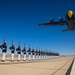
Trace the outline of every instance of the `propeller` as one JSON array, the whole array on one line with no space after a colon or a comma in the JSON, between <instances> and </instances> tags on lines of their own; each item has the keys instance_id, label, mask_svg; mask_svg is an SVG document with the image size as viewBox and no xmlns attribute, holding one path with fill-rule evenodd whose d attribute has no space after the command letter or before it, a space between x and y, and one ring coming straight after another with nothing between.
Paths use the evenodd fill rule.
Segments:
<instances>
[{"instance_id":1,"label":"propeller","mask_svg":"<svg viewBox=\"0 0 75 75\"><path fill-rule=\"evenodd\" d=\"M50 18L50 22L53 23L54 21L54 19L52 18Z\"/></svg>"},{"instance_id":2,"label":"propeller","mask_svg":"<svg viewBox=\"0 0 75 75\"><path fill-rule=\"evenodd\" d=\"M59 17L59 20L61 21L65 20L61 17Z\"/></svg>"}]
</instances>

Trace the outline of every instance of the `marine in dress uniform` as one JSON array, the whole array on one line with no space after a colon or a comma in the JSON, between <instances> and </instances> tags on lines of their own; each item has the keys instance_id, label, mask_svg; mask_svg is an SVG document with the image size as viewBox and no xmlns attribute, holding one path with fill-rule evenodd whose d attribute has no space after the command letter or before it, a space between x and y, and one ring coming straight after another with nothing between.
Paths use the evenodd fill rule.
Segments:
<instances>
[{"instance_id":1,"label":"marine in dress uniform","mask_svg":"<svg viewBox=\"0 0 75 75\"><path fill-rule=\"evenodd\" d=\"M40 58L42 59L42 51L40 51L40 55L41 57Z\"/></svg>"},{"instance_id":2,"label":"marine in dress uniform","mask_svg":"<svg viewBox=\"0 0 75 75\"><path fill-rule=\"evenodd\" d=\"M46 50L44 54L45 54L45 60L46 58Z\"/></svg>"},{"instance_id":3,"label":"marine in dress uniform","mask_svg":"<svg viewBox=\"0 0 75 75\"><path fill-rule=\"evenodd\" d=\"M28 52L29 56L28 57L29 62L31 58L31 49L29 45L29 48L27 52Z\"/></svg>"},{"instance_id":4,"label":"marine in dress uniform","mask_svg":"<svg viewBox=\"0 0 75 75\"><path fill-rule=\"evenodd\" d=\"M38 60L38 52L37 48L35 52L36 54L36 60Z\"/></svg>"},{"instance_id":5,"label":"marine in dress uniform","mask_svg":"<svg viewBox=\"0 0 75 75\"><path fill-rule=\"evenodd\" d=\"M57 54L57 58L60 56L58 52Z\"/></svg>"},{"instance_id":6,"label":"marine in dress uniform","mask_svg":"<svg viewBox=\"0 0 75 75\"><path fill-rule=\"evenodd\" d=\"M7 47L5 39L4 42L0 47L2 50L2 62L5 62L5 58L7 50Z\"/></svg>"},{"instance_id":7,"label":"marine in dress uniform","mask_svg":"<svg viewBox=\"0 0 75 75\"><path fill-rule=\"evenodd\" d=\"M14 61L14 57L15 49L14 43L13 42L11 47L8 48L11 50L11 61L13 62Z\"/></svg>"},{"instance_id":8,"label":"marine in dress uniform","mask_svg":"<svg viewBox=\"0 0 75 75\"><path fill-rule=\"evenodd\" d=\"M45 52L43 50L43 60L45 57Z\"/></svg>"},{"instance_id":9,"label":"marine in dress uniform","mask_svg":"<svg viewBox=\"0 0 75 75\"><path fill-rule=\"evenodd\" d=\"M50 58L52 58L52 52L50 52Z\"/></svg>"},{"instance_id":10,"label":"marine in dress uniform","mask_svg":"<svg viewBox=\"0 0 75 75\"><path fill-rule=\"evenodd\" d=\"M48 59L48 52L46 50L46 59Z\"/></svg>"},{"instance_id":11,"label":"marine in dress uniform","mask_svg":"<svg viewBox=\"0 0 75 75\"><path fill-rule=\"evenodd\" d=\"M38 53L39 55L39 61L41 58L40 57L41 53L39 49Z\"/></svg>"},{"instance_id":12,"label":"marine in dress uniform","mask_svg":"<svg viewBox=\"0 0 75 75\"><path fill-rule=\"evenodd\" d=\"M42 50L42 59L44 59L44 52Z\"/></svg>"},{"instance_id":13,"label":"marine in dress uniform","mask_svg":"<svg viewBox=\"0 0 75 75\"><path fill-rule=\"evenodd\" d=\"M49 52L47 52L47 59L49 59Z\"/></svg>"},{"instance_id":14,"label":"marine in dress uniform","mask_svg":"<svg viewBox=\"0 0 75 75\"><path fill-rule=\"evenodd\" d=\"M51 52L51 58L54 58L54 54L55 53Z\"/></svg>"},{"instance_id":15,"label":"marine in dress uniform","mask_svg":"<svg viewBox=\"0 0 75 75\"><path fill-rule=\"evenodd\" d=\"M50 58L50 51L49 53L49 60Z\"/></svg>"},{"instance_id":16,"label":"marine in dress uniform","mask_svg":"<svg viewBox=\"0 0 75 75\"><path fill-rule=\"evenodd\" d=\"M45 58L45 50L44 52L44 60Z\"/></svg>"},{"instance_id":17,"label":"marine in dress uniform","mask_svg":"<svg viewBox=\"0 0 75 75\"><path fill-rule=\"evenodd\" d=\"M24 49L22 51L24 55L24 59L23 59L25 62L26 58L26 47L24 45Z\"/></svg>"},{"instance_id":18,"label":"marine in dress uniform","mask_svg":"<svg viewBox=\"0 0 75 75\"><path fill-rule=\"evenodd\" d=\"M21 47L20 44L16 50L18 54L18 61L20 61L21 49Z\"/></svg>"},{"instance_id":19,"label":"marine in dress uniform","mask_svg":"<svg viewBox=\"0 0 75 75\"><path fill-rule=\"evenodd\" d=\"M32 52L32 60L34 60L35 56L35 52L33 47Z\"/></svg>"},{"instance_id":20,"label":"marine in dress uniform","mask_svg":"<svg viewBox=\"0 0 75 75\"><path fill-rule=\"evenodd\" d=\"M48 60L49 58L49 51L48 53Z\"/></svg>"}]
</instances>

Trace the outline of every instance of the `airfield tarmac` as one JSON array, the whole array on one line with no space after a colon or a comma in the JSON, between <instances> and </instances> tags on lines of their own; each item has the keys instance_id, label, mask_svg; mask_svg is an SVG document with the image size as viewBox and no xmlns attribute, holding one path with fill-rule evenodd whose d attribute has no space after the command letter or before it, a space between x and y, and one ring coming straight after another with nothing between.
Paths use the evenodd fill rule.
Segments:
<instances>
[{"instance_id":1,"label":"airfield tarmac","mask_svg":"<svg viewBox=\"0 0 75 75\"><path fill-rule=\"evenodd\" d=\"M64 57L60 57L55 59L44 60L36 61L24 61L18 62L16 61L12 62L8 61L2 62L0 60L0 75L66 75L67 71L69 68L74 58L73 56L68 56Z\"/></svg>"}]
</instances>

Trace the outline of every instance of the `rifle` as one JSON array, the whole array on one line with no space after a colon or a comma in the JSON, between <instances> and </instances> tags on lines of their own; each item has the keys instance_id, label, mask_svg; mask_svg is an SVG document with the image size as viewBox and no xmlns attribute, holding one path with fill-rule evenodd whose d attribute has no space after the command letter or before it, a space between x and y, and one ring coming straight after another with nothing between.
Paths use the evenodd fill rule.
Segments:
<instances>
[{"instance_id":1,"label":"rifle","mask_svg":"<svg viewBox=\"0 0 75 75\"><path fill-rule=\"evenodd\" d=\"M8 48L11 50L14 49L14 44L12 39L12 46Z\"/></svg>"},{"instance_id":2,"label":"rifle","mask_svg":"<svg viewBox=\"0 0 75 75\"><path fill-rule=\"evenodd\" d=\"M18 45L18 49L17 47L16 50L17 52L20 48L19 49L20 45L20 42Z\"/></svg>"},{"instance_id":3,"label":"rifle","mask_svg":"<svg viewBox=\"0 0 75 75\"><path fill-rule=\"evenodd\" d=\"M23 48L22 52L26 52L26 48L24 43L24 50Z\"/></svg>"},{"instance_id":4,"label":"rifle","mask_svg":"<svg viewBox=\"0 0 75 75\"><path fill-rule=\"evenodd\" d=\"M0 45L1 50L2 49L2 45Z\"/></svg>"}]
</instances>

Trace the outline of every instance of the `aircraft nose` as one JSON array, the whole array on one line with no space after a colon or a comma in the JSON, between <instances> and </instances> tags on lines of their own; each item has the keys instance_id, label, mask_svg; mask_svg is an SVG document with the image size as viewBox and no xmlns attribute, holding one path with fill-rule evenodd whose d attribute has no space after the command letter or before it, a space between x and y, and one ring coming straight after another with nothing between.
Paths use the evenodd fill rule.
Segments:
<instances>
[{"instance_id":1,"label":"aircraft nose","mask_svg":"<svg viewBox=\"0 0 75 75\"><path fill-rule=\"evenodd\" d=\"M73 14L73 11L69 10L71 11L68 11L68 15L70 19L71 18Z\"/></svg>"}]
</instances>

